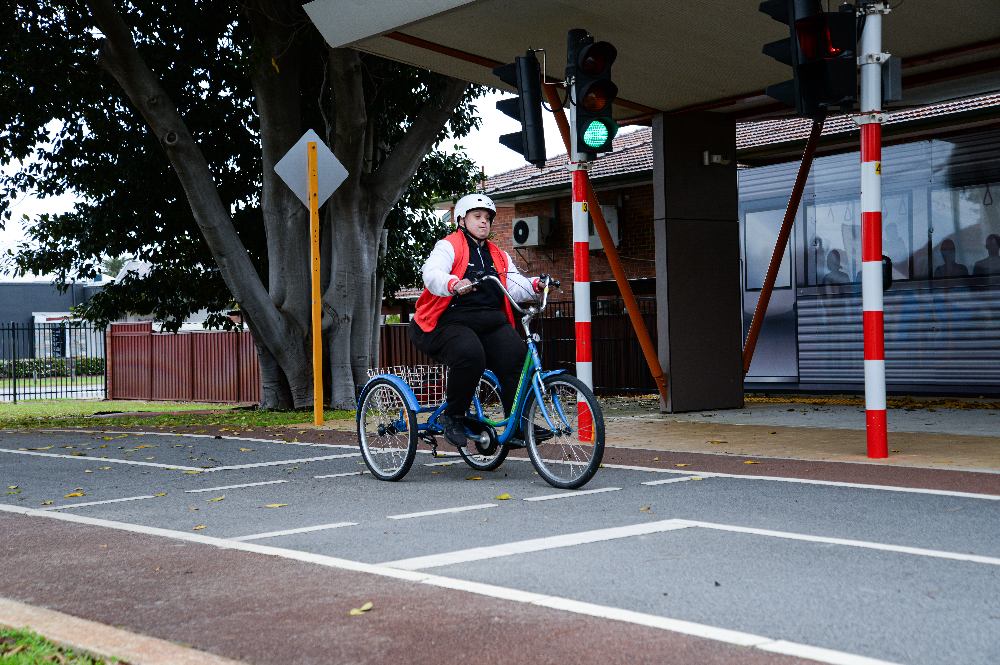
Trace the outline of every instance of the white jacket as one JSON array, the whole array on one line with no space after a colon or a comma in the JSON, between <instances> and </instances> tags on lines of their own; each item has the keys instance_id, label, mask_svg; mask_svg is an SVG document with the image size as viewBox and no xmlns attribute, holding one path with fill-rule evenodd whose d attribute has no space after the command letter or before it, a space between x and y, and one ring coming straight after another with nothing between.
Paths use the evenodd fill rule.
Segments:
<instances>
[{"instance_id":1,"label":"white jacket","mask_svg":"<svg viewBox=\"0 0 1000 665\"><path fill-rule=\"evenodd\" d=\"M462 279L462 275L455 275L450 272L455 262L455 249L449 241L442 239L437 242L422 268L422 273L425 286L433 294L440 297L449 297L453 295L451 291L452 286ZM517 302L522 302L534 299L536 293L534 288L537 278L531 279L521 274L508 253L504 252L506 256L508 269L506 280L506 286L508 291Z\"/></svg>"}]
</instances>

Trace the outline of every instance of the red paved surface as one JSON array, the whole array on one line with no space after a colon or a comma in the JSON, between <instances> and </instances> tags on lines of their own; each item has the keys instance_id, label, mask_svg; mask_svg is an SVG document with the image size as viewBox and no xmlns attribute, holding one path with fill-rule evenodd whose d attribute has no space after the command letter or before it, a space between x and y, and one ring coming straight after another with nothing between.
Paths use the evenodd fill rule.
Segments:
<instances>
[{"instance_id":1,"label":"red paved surface","mask_svg":"<svg viewBox=\"0 0 1000 665\"><path fill-rule=\"evenodd\" d=\"M0 514L1 596L257 664L408 663L520 664L524 663L722 665L803 665L812 662L664 631L364 574L349 572L295 561L42 518ZM349 609L373 601L374 609L363 616L348 616Z\"/></svg>"},{"instance_id":2,"label":"red paved surface","mask_svg":"<svg viewBox=\"0 0 1000 665\"><path fill-rule=\"evenodd\" d=\"M1000 474L941 469L928 469L884 464L871 464L712 454L607 447L603 461L608 464L618 464L677 470L687 470L676 464L689 464L691 471L713 472L746 475L799 478L818 480L944 490L996 495L1000 495ZM163 432L190 432L203 429L209 434L317 443L327 443L357 445L357 436L352 432L328 430L323 432L257 428L250 432L241 429L240 434L210 426L192 426L149 430ZM140 431L141 428L94 427L108 431ZM512 452L511 457L526 457L524 450ZM454 451L450 445L441 444L439 451ZM427 445L421 444L420 449L430 449ZM756 464L745 464L753 460Z\"/></svg>"}]
</instances>

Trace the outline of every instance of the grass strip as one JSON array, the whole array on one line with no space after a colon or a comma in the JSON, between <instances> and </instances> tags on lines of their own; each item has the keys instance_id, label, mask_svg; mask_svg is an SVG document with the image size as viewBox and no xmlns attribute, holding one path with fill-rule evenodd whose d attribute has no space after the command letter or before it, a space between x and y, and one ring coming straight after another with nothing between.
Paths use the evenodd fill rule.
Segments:
<instances>
[{"instance_id":1,"label":"grass strip","mask_svg":"<svg viewBox=\"0 0 1000 665\"><path fill-rule=\"evenodd\" d=\"M26 628L20 630L0 629L0 662L4 665L50 665L54 663L61 665L104 665L107 661L95 659L84 654L77 653L70 649L62 649ZM112 658L110 662L127 665L126 661Z\"/></svg>"}]
</instances>

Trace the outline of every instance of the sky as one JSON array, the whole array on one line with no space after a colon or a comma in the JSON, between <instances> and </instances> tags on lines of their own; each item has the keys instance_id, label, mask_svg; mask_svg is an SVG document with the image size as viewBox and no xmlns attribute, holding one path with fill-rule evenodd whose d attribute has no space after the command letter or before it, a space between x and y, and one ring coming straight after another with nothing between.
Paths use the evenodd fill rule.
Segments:
<instances>
[{"instance_id":1,"label":"sky","mask_svg":"<svg viewBox=\"0 0 1000 665\"><path fill-rule=\"evenodd\" d=\"M477 112L483 121L482 127L459 141L446 141L441 148L453 153L455 144L462 146L471 159L484 170L488 176L522 167L525 163L522 156L499 143L499 135L519 131L521 124L495 109L497 100L512 96L507 93L494 92L476 101ZM20 198L12 208L12 218L0 233L0 253L4 254L25 240L20 220L24 214L33 219L43 213L57 214L71 210L77 198L71 194L41 199L29 194ZM553 115L544 111L543 116L547 158L566 152ZM5 173L17 167L14 163L3 166ZM10 275L0 274L0 280L9 281L15 278ZM33 281L44 277L26 276L24 280ZM623 128L623 132L634 128Z\"/></svg>"}]
</instances>

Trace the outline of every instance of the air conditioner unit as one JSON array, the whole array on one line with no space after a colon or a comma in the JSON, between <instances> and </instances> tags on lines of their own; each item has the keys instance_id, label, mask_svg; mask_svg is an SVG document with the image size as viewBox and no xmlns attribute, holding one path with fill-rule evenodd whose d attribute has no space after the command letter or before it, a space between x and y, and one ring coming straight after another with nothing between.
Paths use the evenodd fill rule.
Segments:
<instances>
[{"instance_id":1,"label":"air conditioner unit","mask_svg":"<svg viewBox=\"0 0 1000 665\"><path fill-rule=\"evenodd\" d=\"M552 232L552 221L550 217L536 216L532 217L520 217L513 220L512 226L514 247L529 247L545 245Z\"/></svg>"},{"instance_id":2,"label":"air conditioner unit","mask_svg":"<svg viewBox=\"0 0 1000 665\"><path fill-rule=\"evenodd\" d=\"M601 210L607 223L610 234L614 242L615 247L619 247L620 241L617 206L611 205L602 205ZM603 248L600 238L596 231L593 219L589 218L589 248L592 250Z\"/></svg>"}]
</instances>

